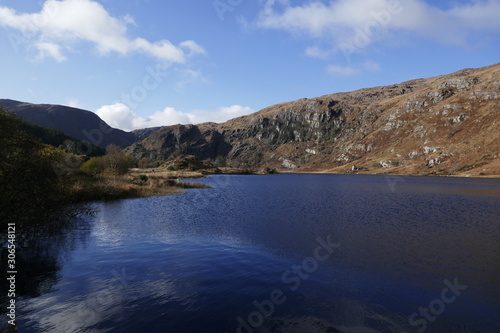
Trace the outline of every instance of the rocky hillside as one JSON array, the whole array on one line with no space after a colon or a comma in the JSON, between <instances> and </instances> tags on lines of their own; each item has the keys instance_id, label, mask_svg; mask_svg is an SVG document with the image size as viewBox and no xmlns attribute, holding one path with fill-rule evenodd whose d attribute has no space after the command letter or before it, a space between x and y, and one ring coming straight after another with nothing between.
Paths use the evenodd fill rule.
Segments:
<instances>
[{"instance_id":1,"label":"rocky hillside","mask_svg":"<svg viewBox=\"0 0 500 333\"><path fill-rule=\"evenodd\" d=\"M126 149L138 158L147 157L151 159L169 160L182 155L194 155L202 159L215 159L219 156L225 157L228 165L238 167L261 168L267 166L283 171L312 172L418 174L500 175L500 64L478 69L467 69L451 74L432 78L415 80L389 86L370 88L347 93L338 93L311 99L303 99L271 106L251 115L234 119L222 124L179 125L160 128L151 131L140 141Z\"/></svg>"},{"instance_id":2,"label":"rocky hillside","mask_svg":"<svg viewBox=\"0 0 500 333\"><path fill-rule=\"evenodd\" d=\"M135 134L112 128L107 124L93 112L65 106L44 104L34 104L5 99L0 99L0 105L13 112L18 116L28 122L40 126L52 129L61 130L66 134L76 139L89 142L98 146L105 147L110 144L115 144L121 147L127 147L137 140Z\"/></svg>"}]
</instances>

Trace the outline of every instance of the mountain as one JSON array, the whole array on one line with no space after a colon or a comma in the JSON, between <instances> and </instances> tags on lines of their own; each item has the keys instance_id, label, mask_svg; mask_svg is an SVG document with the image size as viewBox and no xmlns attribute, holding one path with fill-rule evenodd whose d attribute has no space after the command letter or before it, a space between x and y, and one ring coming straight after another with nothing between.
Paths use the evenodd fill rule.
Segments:
<instances>
[{"instance_id":1,"label":"mountain","mask_svg":"<svg viewBox=\"0 0 500 333\"><path fill-rule=\"evenodd\" d=\"M145 157L156 160L168 160L185 155L194 155L202 159L215 159L222 155L230 166L253 168L272 167L284 170L307 172L407 174L412 175L500 175L500 63L491 66L477 69L465 69L451 74L431 78L414 80L388 86L370 88L283 103L271 106L251 115L237 118L221 124L209 123L197 125L177 125L141 132L141 140L125 149L137 158Z\"/></svg>"},{"instance_id":2,"label":"mountain","mask_svg":"<svg viewBox=\"0 0 500 333\"><path fill-rule=\"evenodd\" d=\"M23 119L20 125L22 130L33 137L38 139L42 142L57 148L63 148L67 151L76 154L84 154L90 156L101 156L105 154L105 149L87 142L82 141L69 136L60 130L50 129L26 122Z\"/></svg>"},{"instance_id":3,"label":"mountain","mask_svg":"<svg viewBox=\"0 0 500 333\"><path fill-rule=\"evenodd\" d=\"M18 116L28 122L44 127L63 131L67 135L79 140L86 141L101 147L105 147L110 144L115 144L123 148L128 146L135 142L137 138L135 134L112 128L107 124L93 112L65 106L42 104L33 104L5 99L0 99L0 105L13 112Z\"/></svg>"}]
</instances>

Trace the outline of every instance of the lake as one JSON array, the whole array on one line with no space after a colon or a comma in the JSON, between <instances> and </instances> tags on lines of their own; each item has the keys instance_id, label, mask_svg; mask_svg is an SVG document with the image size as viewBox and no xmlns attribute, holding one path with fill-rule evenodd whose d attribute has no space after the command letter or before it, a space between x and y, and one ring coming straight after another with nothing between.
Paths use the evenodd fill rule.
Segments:
<instances>
[{"instance_id":1,"label":"lake","mask_svg":"<svg viewBox=\"0 0 500 333\"><path fill-rule=\"evenodd\" d=\"M18 298L18 324L21 332L312 332L500 332L500 179L482 179L348 175L283 174L266 176L238 176L218 175L199 180L213 187L209 189L193 189L184 194L92 204L95 211L59 234L40 238L37 245L18 252L24 261L23 297Z\"/></svg>"}]
</instances>

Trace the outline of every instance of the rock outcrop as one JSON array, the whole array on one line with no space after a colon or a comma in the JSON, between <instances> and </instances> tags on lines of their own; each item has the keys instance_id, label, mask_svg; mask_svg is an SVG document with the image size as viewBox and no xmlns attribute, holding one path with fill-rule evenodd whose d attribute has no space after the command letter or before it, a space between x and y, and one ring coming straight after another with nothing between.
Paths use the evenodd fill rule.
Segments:
<instances>
[{"instance_id":1,"label":"rock outcrop","mask_svg":"<svg viewBox=\"0 0 500 333\"><path fill-rule=\"evenodd\" d=\"M137 158L147 157L151 159L169 160L184 155L194 155L201 159L215 159L219 156L224 157L229 165L248 168L272 167L281 170L351 173L435 174L500 175L500 63L486 68L462 70L452 74L426 79L413 80L389 86L370 88L347 93L338 93L310 99L303 99L271 106L251 115L237 118L222 124L178 125L156 129L148 136L126 149Z\"/></svg>"}]
</instances>

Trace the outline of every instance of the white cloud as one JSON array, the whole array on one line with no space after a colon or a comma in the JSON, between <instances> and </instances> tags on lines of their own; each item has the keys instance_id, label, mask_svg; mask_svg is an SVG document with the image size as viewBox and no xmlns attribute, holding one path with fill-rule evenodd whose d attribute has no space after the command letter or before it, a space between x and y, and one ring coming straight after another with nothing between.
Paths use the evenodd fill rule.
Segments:
<instances>
[{"instance_id":1,"label":"white cloud","mask_svg":"<svg viewBox=\"0 0 500 333\"><path fill-rule=\"evenodd\" d=\"M314 58L323 59L323 60L327 59L330 53L330 52L326 50L316 46L311 46L313 47L308 47L305 51L305 55L309 57Z\"/></svg>"},{"instance_id":2,"label":"white cloud","mask_svg":"<svg viewBox=\"0 0 500 333\"><path fill-rule=\"evenodd\" d=\"M81 108L85 107L80 103L80 101L74 98L70 98L66 101L68 102L64 105L66 105L70 107L83 109Z\"/></svg>"},{"instance_id":3,"label":"white cloud","mask_svg":"<svg viewBox=\"0 0 500 333\"><path fill-rule=\"evenodd\" d=\"M185 63L185 55L181 48L175 46L167 40L157 41L159 42L152 43L142 38L138 38L133 40L128 47L132 50L142 51L159 59L180 63ZM130 50L128 49L126 51L120 53L126 53Z\"/></svg>"},{"instance_id":4,"label":"white cloud","mask_svg":"<svg viewBox=\"0 0 500 333\"><path fill-rule=\"evenodd\" d=\"M61 49L69 49L77 42L88 42L94 45L98 53L102 55L116 53L124 55L134 52L139 52L166 62L183 63L191 56L206 53L204 49L193 40L182 42L177 46L166 40L151 42L143 38L138 37L134 39L128 36L127 25L136 25L134 18L129 15L119 18L112 17L100 3L90 0L46 0L40 13L20 14L8 7L0 7L0 25L17 30L24 35L24 39L32 44L40 53L38 58L42 59L49 56L60 62L66 59L62 54Z\"/></svg>"},{"instance_id":5,"label":"white cloud","mask_svg":"<svg viewBox=\"0 0 500 333\"><path fill-rule=\"evenodd\" d=\"M194 118L194 115L190 113L184 113L174 109L176 108L168 107L161 111L157 111L151 115L146 117L135 117L132 121L133 129L153 127L164 126L178 124L184 124L193 123L192 119Z\"/></svg>"},{"instance_id":6,"label":"white cloud","mask_svg":"<svg viewBox=\"0 0 500 333\"><path fill-rule=\"evenodd\" d=\"M362 66L364 69L372 72L376 72L381 70L381 68L380 64L377 63L372 61L368 61L364 63L363 62Z\"/></svg>"},{"instance_id":7,"label":"white cloud","mask_svg":"<svg viewBox=\"0 0 500 333\"><path fill-rule=\"evenodd\" d=\"M67 60L65 56L62 55L60 46L56 44L47 42L37 42L35 45L39 52L37 59L39 61L43 60L48 57L52 57L54 59L58 62L63 62Z\"/></svg>"},{"instance_id":8,"label":"white cloud","mask_svg":"<svg viewBox=\"0 0 500 333\"><path fill-rule=\"evenodd\" d=\"M233 105L228 107L221 107L215 111L211 111L197 110L193 111L195 117L193 123L212 122L220 123L241 116L250 114L256 112L251 108L238 105Z\"/></svg>"},{"instance_id":9,"label":"white cloud","mask_svg":"<svg viewBox=\"0 0 500 333\"><path fill-rule=\"evenodd\" d=\"M115 103L117 104L103 106L95 112L99 117L112 127L127 130L133 129L133 121L136 115L128 106L122 103Z\"/></svg>"},{"instance_id":10,"label":"white cloud","mask_svg":"<svg viewBox=\"0 0 500 333\"><path fill-rule=\"evenodd\" d=\"M350 66L348 66L331 65L326 68L326 72L329 74L333 75L348 76L352 76L360 74L362 72L358 69Z\"/></svg>"},{"instance_id":11,"label":"white cloud","mask_svg":"<svg viewBox=\"0 0 500 333\"><path fill-rule=\"evenodd\" d=\"M205 55L206 53L205 49L203 48L194 41L193 40L190 40L182 42L179 45L181 48L186 49L189 51L188 56L199 54Z\"/></svg>"},{"instance_id":12,"label":"white cloud","mask_svg":"<svg viewBox=\"0 0 500 333\"><path fill-rule=\"evenodd\" d=\"M137 23L135 22L135 18L132 16L128 14L124 16L123 15L122 20L124 23L132 25L137 26Z\"/></svg>"},{"instance_id":13,"label":"white cloud","mask_svg":"<svg viewBox=\"0 0 500 333\"><path fill-rule=\"evenodd\" d=\"M197 124L207 122L223 122L237 117L255 112L252 108L235 105L228 107L222 107L215 111L197 110L190 112L183 112L171 107L167 107L163 110L157 111L150 115L145 117L139 116L125 104L121 103L117 103L112 105L106 105L98 109L95 113L108 124L113 127L129 131L135 129L164 126L179 124Z\"/></svg>"},{"instance_id":14,"label":"white cloud","mask_svg":"<svg viewBox=\"0 0 500 333\"><path fill-rule=\"evenodd\" d=\"M500 0L472 0L462 4L453 1L450 9L441 9L423 0L343 0L321 1L317 0L294 6L288 1L267 0L257 19L256 24L260 28L286 31L297 36L301 36L326 43L332 52L342 51L343 45L354 45L356 49L361 49L375 42L390 38L400 37L400 33L415 34L449 44L466 45L473 40L472 32L490 33L496 39L500 28ZM321 58L325 56L326 51L315 47L306 49L306 55Z\"/></svg>"},{"instance_id":15,"label":"white cloud","mask_svg":"<svg viewBox=\"0 0 500 333\"><path fill-rule=\"evenodd\" d=\"M387 5L387 0L339 0L337 1L331 1L327 4L320 1L310 2L306 4L297 6L292 6L287 2L279 2L283 8L281 12L277 12L275 9L274 1L269 1L261 12L257 23L260 27L286 30L292 32L306 34L313 37L317 37L341 35L347 31L352 29L373 19L370 13L377 10L384 9Z\"/></svg>"},{"instance_id":16,"label":"white cloud","mask_svg":"<svg viewBox=\"0 0 500 333\"><path fill-rule=\"evenodd\" d=\"M203 74L202 72L198 70L188 69L183 69L179 71L180 79L176 84L176 90L180 92L182 92L185 87L185 86L198 83L209 84L210 82Z\"/></svg>"},{"instance_id":17,"label":"white cloud","mask_svg":"<svg viewBox=\"0 0 500 333\"><path fill-rule=\"evenodd\" d=\"M336 76L353 76L358 75L366 71L373 72L380 71L381 67L378 63L371 61L367 61L359 65L347 66L331 65L326 68L326 73Z\"/></svg>"},{"instance_id":18,"label":"white cloud","mask_svg":"<svg viewBox=\"0 0 500 333\"><path fill-rule=\"evenodd\" d=\"M236 19L236 21L239 25L243 32L248 32L250 31L252 26L248 19L247 18L242 16L238 16Z\"/></svg>"}]
</instances>

